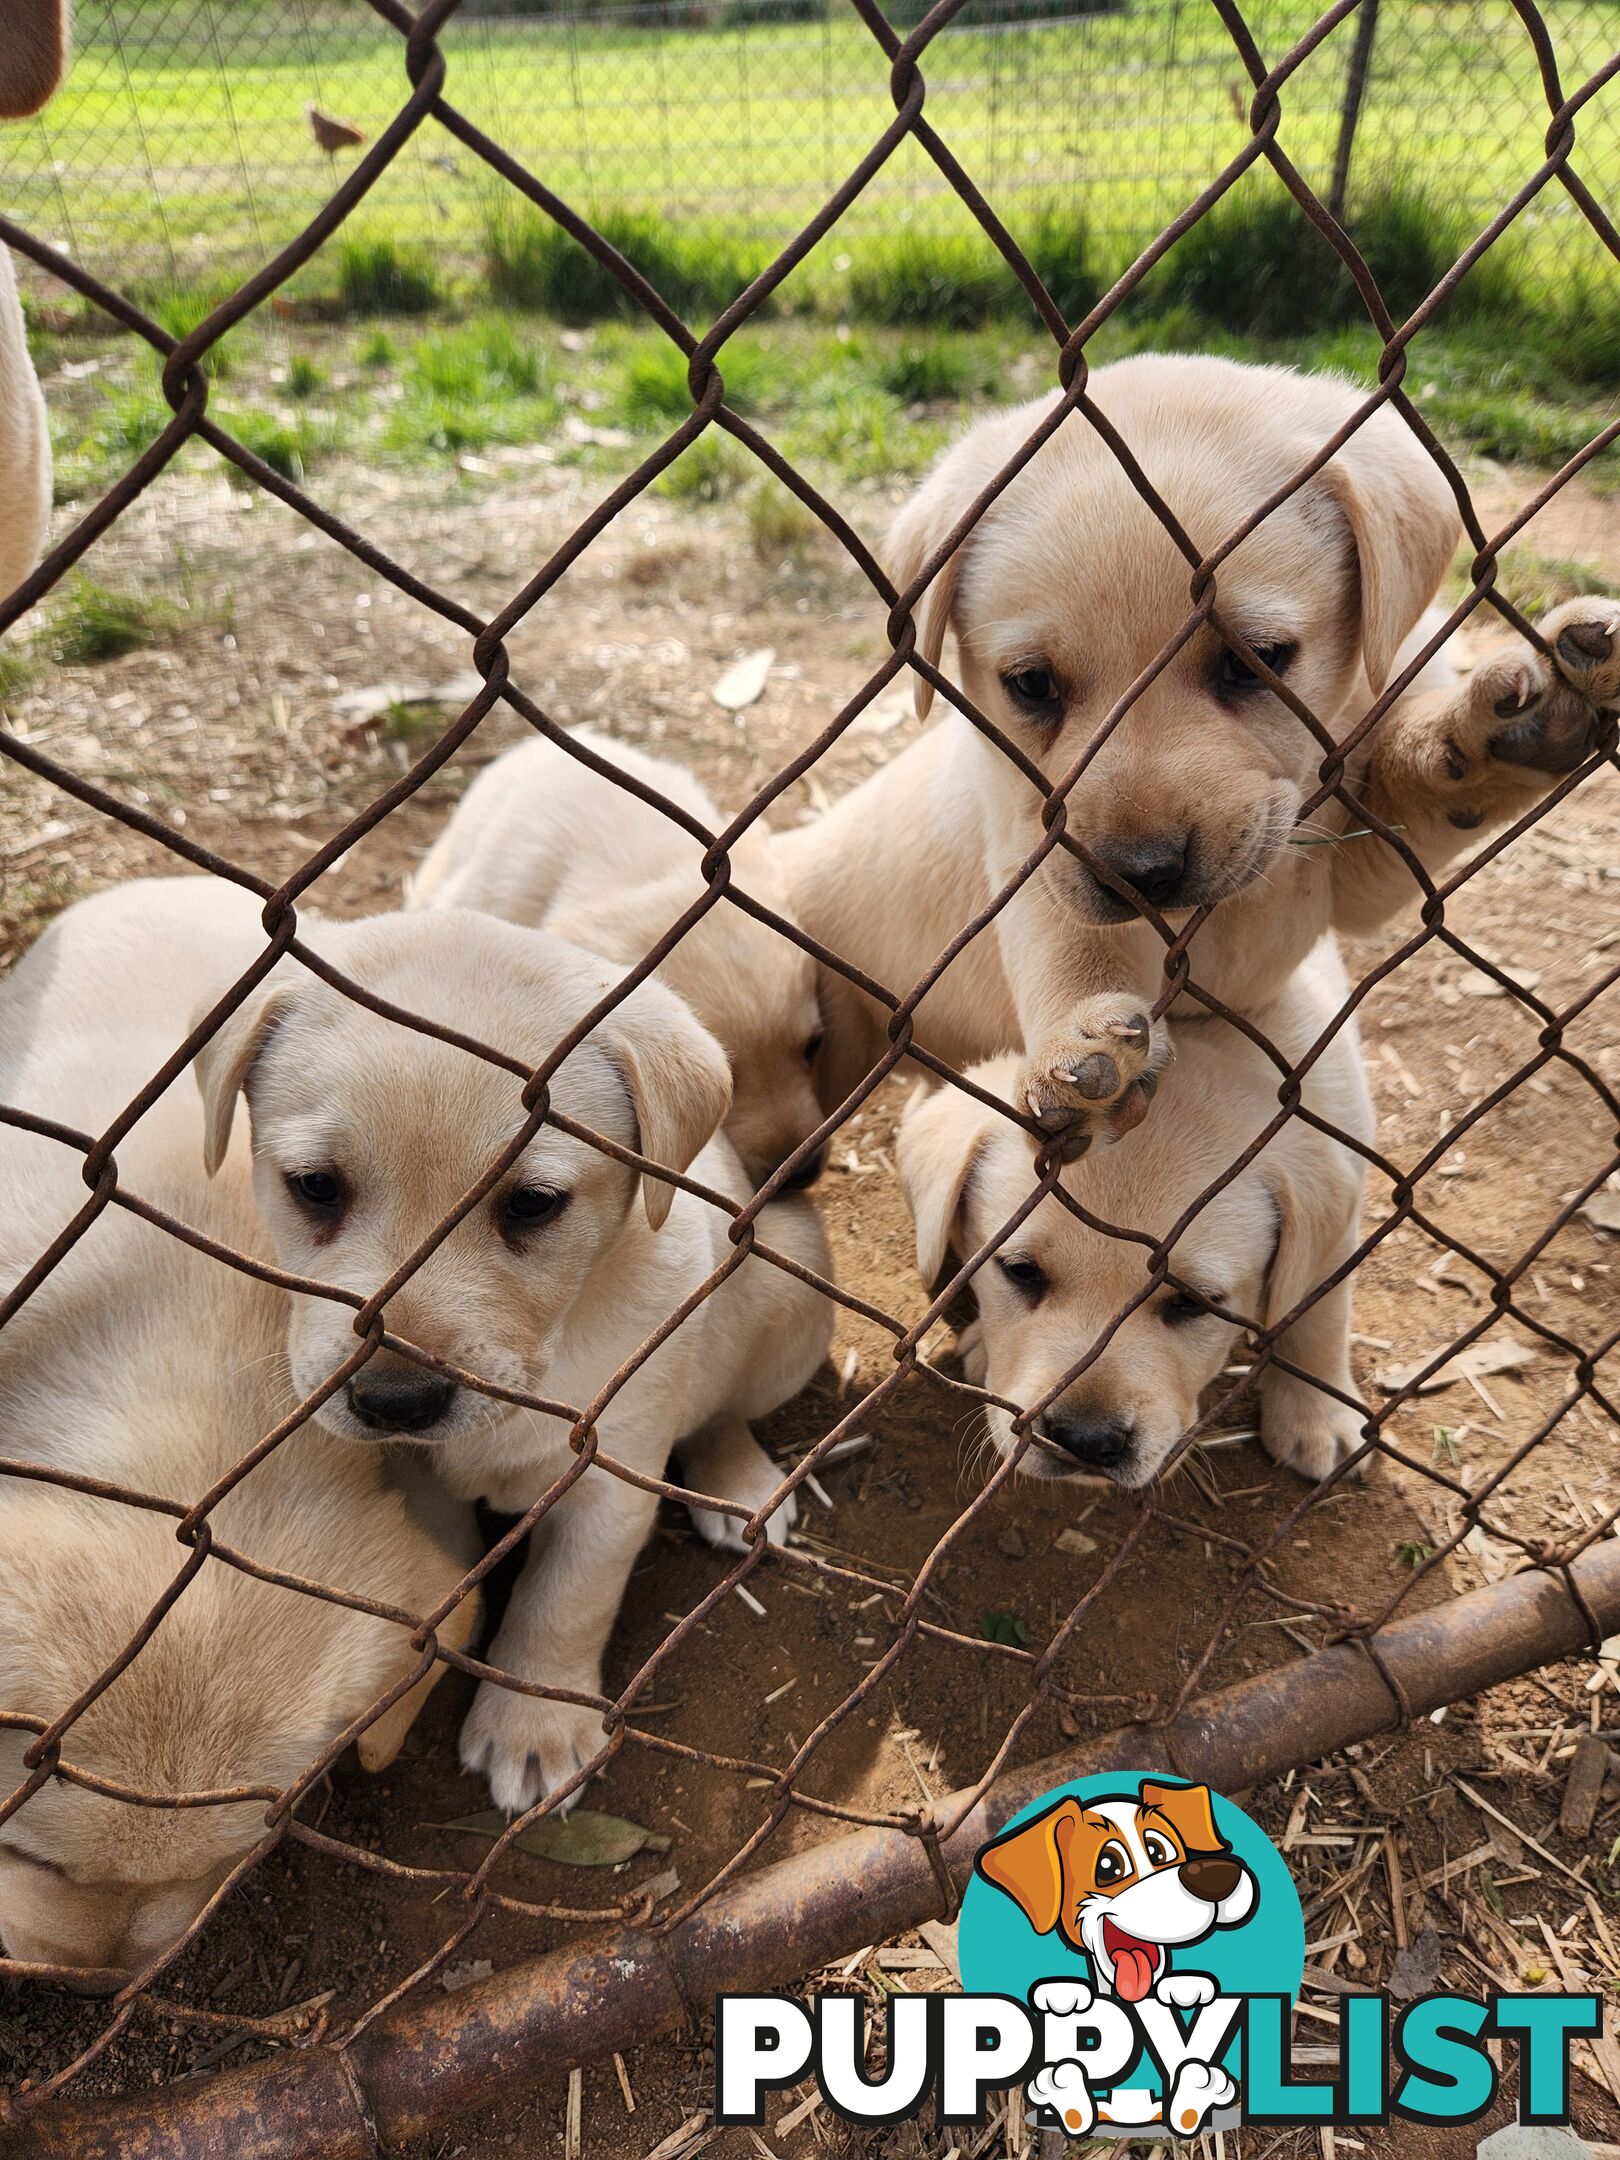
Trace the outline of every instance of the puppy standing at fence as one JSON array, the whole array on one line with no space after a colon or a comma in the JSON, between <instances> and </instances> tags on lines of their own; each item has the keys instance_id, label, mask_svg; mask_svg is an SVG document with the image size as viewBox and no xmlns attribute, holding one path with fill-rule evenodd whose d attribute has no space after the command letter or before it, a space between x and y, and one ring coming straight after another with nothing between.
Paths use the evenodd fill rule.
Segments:
<instances>
[{"instance_id":1,"label":"puppy standing at fence","mask_svg":"<svg viewBox=\"0 0 1620 2160\"><path fill-rule=\"evenodd\" d=\"M1075 1147L1116 1137L1142 1119L1170 1048L1169 1030L1149 1016L1164 983L1164 941L1135 914L1139 898L1178 926L1190 910L1220 901L1189 949L1193 979L1237 1012L1259 1014L1328 930L1369 935L1413 901L1415 882L1392 846L1357 833L1336 800L1295 829L1325 753L1311 732L1209 622L1196 625L1100 744L1101 724L1193 614L1188 563L1088 420L1071 414L1034 453L932 580L915 608L919 653L936 667L954 630L963 689L1052 786L1089 754L1066 798L1067 828L1099 859L1109 883L1056 849L919 1003L917 1039L956 1064L1021 1052L1014 1099ZM1218 565L1217 602L1223 617L1338 741L1349 733L1437 624L1428 611L1461 534L1449 483L1396 412L1382 407ZM819 819L777 839L796 916L813 937L902 995L1042 844L1043 791L955 710ZM1488 823L1521 813L1597 744L1596 708L1620 695L1620 604L1585 598L1554 610L1540 626L1554 662L1517 640L1461 681L1433 660L1346 759L1346 784L1436 874ZM1360 407L1363 394L1342 381L1210 358L1142 356L1096 371L1089 389L1196 546L1211 548L1285 484ZM943 457L895 522L889 568L901 588L920 574L971 504L1047 415L1049 400L983 420ZM887 1014L829 969L820 991L828 1033L817 1076L824 1104L838 1102L887 1047ZM918 677L918 713L930 710L933 689Z\"/></svg>"},{"instance_id":2,"label":"puppy standing at fence","mask_svg":"<svg viewBox=\"0 0 1620 2160\"><path fill-rule=\"evenodd\" d=\"M515 1073L363 1008L290 959L273 970L197 1057L209 1166L225 1161L239 1095L249 1108L258 1197L281 1263L290 1270L368 1297L393 1280L475 1186L477 1203L388 1296L385 1325L415 1353L382 1347L317 1414L343 1441L402 1435L429 1449L432 1471L454 1492L521 1515L576 1465L569 1414L512 1407L466 1383L464 1375L581 1411L733 1254L721 1210L546 1123L490 1184L490 1168L527 1120ZM832 1310L818 1290L751 1254L633 1372L595 1421L595 1458L544 1516L489 1656L521 1682L599 1697L605 1646L658 1499L608 1466L657 1480L677 1447L689 1486L751 1514L764 1509L781 1479L748 1427L799 1391L824 1359ZM316 925L310 932L323 956L372 995L535 1068L616 983L614 966L551 935L467 912L443 910ZM549 1079L550 1109L615 1144L742 1201L752 1189L720 1127L731 1097L724 1053L670 989L651 980L618 1004ZM463 1731L463 1762L487 1774L496 1803L515 1813L568 1780L603 1745L601 1710L483 1684ZM295 1385L314 1390L354 1352L352 1309L311 1295L295 1298L290 1351ZM760 1211L759 1240L820 1275L827 1270L826 1242L808 1199L790 1194ZM741 1547L737 1516L698 1506L694 1518L711 1541ZM765 1535L780 1541L792 1520L791 1498L769 1516Z\"/></svg>"},{"instance_id":3,"label":"puppy standing at fence","mask_svg":"<svg viewBox=\"0 0 1620 2160\"><path fill-rule=\"evenodd\" d=\"M298 1403L287 1372L285 1295L112 1204L0 1329L0 1457L190 1505L212 1490ZM146 1795L283 1790L418 1664L407 1619L393 1622L256 1579L210 1557L130 1664L61 1736L62 1762ZM245 916L244 963L264 942L247 895L196 880L116 889L66 911L0 987L0 1100L94 1135L103 1131L184 1038L234 917ZM0 1825L0 1939L9 1958L79 1971L93 1987L119 1984L172 1945L265 1831L265 1798L182 1808L136 1805L51 1777ZM0 1710L49 1723L61 1715L135 1640L188 1559L173 1516L9 1474L0 1479ZM370 1447L340 1448L308 1426L290 1436L208 1515L211 1536L258 1563L415 1615L432 1610L472 1563L477 1545L470 1512ZM183 1074L117 1145L119 1184L235 1250L263 1255L246 1144L232 1148L211 1185L202 1173L202 1105ZM3 1124L0 1137L0 1295L9 1295L88 1199L77 1150ZM358 1751L370 1769L389 1762L442 1666L365 1730ZM34 1727L0 1731L0 1800L23 1786ZM477 1623L476 1597L454 1610L440 1638L461 1647Z\"/></svg>"},{"instance_id":4,"label":"puppy standing at fence","mask_svg":"<svg viewBox=\"0 0 1620 2160\"><path fill-rule=\"evenodd\" d=\"M1092 1150L1062 1174L1067 1195L1122 1236L1092 1228L1052 1196L1042 1201L972 1278L978 1314L961 1343L968 1377L1009 1402L1039 1404L1097 1342L1105 1346L1035 1419L1018 1471L1043 1479L1090 1472L1136 1488L1149 1482L1197 1417L1200 1394L1225 1371L1245 1322L1275 1328L1346 1262L1357 1244L1364 1180L1361 1158L1302 1118L1291 1118L1250 1162L1242 1158L1277 1114L1278 1070L1258 1048L1223 1021L1178 1023L1178 1051L1151 1119L1121 1147ZM1019 1214L1033 1182L1024 1130L954 1087L915 1093L901 1121L897 1164L916 1227L918 1268L930 1289ZM1274 1344L1278 1362L1267 1360L1257 1384L1260 1437L1273 1457L1317 1481L1359 1444L1362 1423L1350 1361L1351 1286L1345 1280L1316 1298ZM1257 1023L1291 1065L1304 1056L1349 995L1343 964L1327 940ZM1370 1143L1375 1121L1353 1020L1340 1027L1303 1081L1303 1107L1347 1137ZM1150 1250L1209 1191L1168 1254L1172 1280L1142 1302ZM1005 1100L1017 1077L1012 1056L975 1069L970 1077ZM988 1408L988 1433L1003 1459L1017 1447L1010 1412Z\"/></svg>"},{"instance_id":5,"label":"puppy standing at fence","mask_svg":"<svg viewBox=\"0 0 1620 2160\"><path fill-rule=\"evenodd\" d=\"M503 754L478 776L407 888L408 907L469 908L553 932L627 967L640 961L704 890L701 845L673 819L549 740L535 738ZM732 1069L732 1099L725 1132L752 1178L761 1183L821 1122L811 1071L822 1041L813 961L806 951L724 899L691 925L657 971L723 1045ZM706 830L719 831L725 821L694 777L677 765L580 728L570 740L672 802ZM735 843L730 855L741 888L779 914L788 912L782 877L765 833L749 831ZM810 1184L821 1166L818 1154L799 1171L794 1184Z\"/></svg>"},{"instance_id":6,"label":"puppy standing at fence","mask_svg":"<svg viewBox=\"0 0 1620 2160\"><path fill-rule=\"evenodd\" d=\"M0 246L0 600L4 600L33 568L46 541L51 504L52 467L46 407L30 357L14 266L7 251ZM67 59L67 18L62 0L9 0L0 37L0 122L29 117L40 110L58 87Z\"/></svg>"}]
</instances>

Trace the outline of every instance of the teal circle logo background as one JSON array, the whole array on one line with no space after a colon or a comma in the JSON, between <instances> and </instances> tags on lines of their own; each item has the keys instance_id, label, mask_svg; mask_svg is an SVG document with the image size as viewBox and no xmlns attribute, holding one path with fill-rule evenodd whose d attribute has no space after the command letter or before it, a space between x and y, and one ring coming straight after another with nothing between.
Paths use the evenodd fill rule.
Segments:
<instances>
[{"instance_id":1,"label":"teal circle logo background","mask_svg":"<svg viewBox=\"0 0 1620 2160\"><path fill-rule=\"evenodd\" d=\"M1287 1866L1273 1844L1245 1812L1219 1794L1211 1794L1215 1826L1252 1873L1258 1893L1251 1913L1240 1925L1215 1928L1199 1942L1173 1950L1168 1970L1208 1973L1223 1995L1283 1994L1296 1999L1304 1974L1305 1930L1299 1897ZM1088 1959L1055 1932L1038 1935L1017 1902L975 1872L964 1894L959 1921L958 1946L963 1989L971 1993L999 1993L1024 2001L1039 1981L1076 1977L1097 1985ZM1057 1787L1009 1819L1006 1830L1016 1829L1068 1796L1084 1804L1136 1795L1144 1781L1168 1785L1188 1782L1149 1772L1100 1774ZM1119 2083L1144 2081L1127 2075Z\"/></svg>"}]
</instances>

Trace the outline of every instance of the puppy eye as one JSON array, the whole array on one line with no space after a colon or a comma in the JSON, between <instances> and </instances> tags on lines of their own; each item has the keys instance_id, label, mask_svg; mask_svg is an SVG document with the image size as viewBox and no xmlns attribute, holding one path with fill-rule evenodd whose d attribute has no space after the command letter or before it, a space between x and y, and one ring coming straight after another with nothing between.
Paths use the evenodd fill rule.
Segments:
<instances>
[{"instance_id":1,"label":"puppy eye","mask_svg":"<svg viewBox=\"0 0 1620 2160\"><path fill-rule=\"evenodd\" d=\"M1206 1300L1186 1292L1178 1292L1164 1300L1158 1306L1159 1317L1168 1327L1179 1327L1210 1316Z\"/></svg>"},{"instance_id":2,"label":"puppy eye","mask_svg":"<svg viewBox=\"0 0 1620 2160\"><path fill-rule=\"evenodd\" d=\"M1267 687L1258 673L1236 654L1229 651L1223 654L1218 670L1217 687L1223 695L1244 695ZM1253 647L1258 659L1277 677L1285 675L1296 654L1297 648L1291 642Z\"/></svg>"},{"instance_id":3,"label":"puppy eye","mask_svg":"<svg viewBox=\"0 0 1620 2160\"><path fill-rule=\"evenodd\" d=\"M825 1042L825 1029L817 1027L806 1040L803 1050L804 1061L807 1065L813 1064Z\"/></svg>"},{"instance_id":4,"label":"puppy eye","mask_svg":"<svg viewBox=\"0 0 1620 2160\"><path fill-rule=\"evenodd\" d=\"M509 1192L502 1203L502 1222L504 1228L517 1233L531 1230L558 1216L566 1206L570 1197L566 1192L536 1187L518 1187Z\"/></svg>"},{"instance_id":5,"label":"puppy eye","mask_svg":"<svg viewBox=\"0 0 1620 2160\"><path fill-rule=\"evenodd\" d=\"M313 1214L329 1215L341 1208L347 1196L343 1178L335 1170L321 1169L290 1175L286 1180L287 1189L297 1205Z\"/></svg>"},{"instance_id":6,"label":"puppy eye","mask_svg":"<svg viewBox=\"0 0 1620 2160\"><path fill-rule=\"evenodd\" d=\"M1173 1864L1179 1855L1166 1839L1156 1832L1148 1832L1143 1837L1144 1852L1156 1868Z\"/></svg>"},{"instance_id":7,"label":"puppy eye","mask_svg":"<svg viewBox=\"0 0 1620 2160\"><path fill-rule=\"evenodd\" d=\"M1062 705L1062 690L1055 673L1048 665L1037 665L1003 676L1002 683L1012 701L1033 716L1048 720L1055 717Z\"/></svg>"},{"instance_id":8,"label":"puppy eye","mask_svg":"<svg viewBox=\"0 0 1620 2160\"><path fill-rule=\"evenodd\" d=\"M1049 1287L1049 1278L1038 1262L1027 1256L997 1257L997 1265L1003 1277L1031 1303L1037 1303Z\"/></svg>"},{"instance_id":9,"label":"puppy eye","mask_svg":"<svg viewBox=\"0 0 1620 2160\"><path fill-rule=\"evenodd\" d=\"M1128 1855L1123 1847L1116 1843L1110 1842L1102 1847L1095 1864L1095 1875L1099 1886L1106 1886L1123 1880L1132 1873L1132 1866Z\"/></svg>"}]
</instances>

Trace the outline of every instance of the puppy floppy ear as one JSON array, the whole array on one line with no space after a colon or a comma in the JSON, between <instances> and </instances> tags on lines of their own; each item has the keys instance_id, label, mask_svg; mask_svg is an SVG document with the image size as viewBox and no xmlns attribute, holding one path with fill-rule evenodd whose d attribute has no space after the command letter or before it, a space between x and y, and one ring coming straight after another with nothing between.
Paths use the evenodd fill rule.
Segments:
<instances>
[{"instance_id":1,"label":"puppy floppy ear","mask_svg":"<svg viewBox=\"0 0 1620 2160\"><path fill-rule=\"evenodd\" d=\"M254 1066L293 1004L294 988L290 982L273 974L265 979L217 1030L192 1061L204 1107L204 1164L207 1175L213 1178L225 1160L232 1130L237 1097L247 1089Z\"/></svg>"},{"instance_id":2,"label":"puppy floppy ear","mask_svg":"<svg viewBox=\"0 0 1620 2160\"><path fill-rule=\"evenodd\" d=\"M1168 1820L1188 1854L1207 1854L1230 1850L1229 1842L1220 1834L1213 1817L1211 1792L1206 1785L1174 1786L1144 1779L1139 1791L1140 1806L1145 1810L1151 1810Z\"/></svg>"},{"instance_id":3,"label":"puppy floppy ear","mask_svg":"<svg viewBox=\"0 0 1620 2160\"><path fill-rule=\"evenodd\" d=\"M891 526L887 550L889 574L902 591L915 579L971 500L956 470L958 456L953 451L937 465L902 508ZM960 567L968 542L964 542L945 562L916 603L913 614L916 625L918 655L937 668L954 605ZM934 687L924 676L912 672L914 707L918 719L927 718L935 697Z\"/></svg>"},{"instance_id":4,"label":"puppy floppy ear","mask_svg":"<svg viewBox=\"0 0 1620 2160\"><path fill-rule=\"evenodd\" d=\"M1359 568L1361 648L1367 677L1376 695L1394 674L1399 649L1433 599L1461 538L1461 522L1455 498L1442 472L1398 414L1385 408L1373 416L1328 463L1319 476L1349 523Z\"/></svg>"},{"instance_id":5,"label":"puppy floppy ear","mask_svg":"<svg viewBox=\"0 0 1620 2160\"><path fill-rule=\"evenodd\" d=\"M1027 433L1028 413L1003 415L978 424L943 454L896 516L889 533L887 552L889 573L902 591L915 579L986 484ZM982 520L939 569L914 608L918 655L937 668L952 619L963 561L982 526ZM934 688L923 676L912 673L916 716L925 719L933 704Z\"/></svg>"},{"instance_id":6,"label":"puppy floppy ear","mask_svg":"<svg viewBox=\"0 0 1620 2160\"><path fill-rule=\"evenodd\" d=\"M66 67L68 42L68 0L6 0L4 36L0 36L0 119L22 119L39 111L55 93Z\"/></svg>"},{"instance_id":7,"label":"puppy floppy ear","mask_svg":"<svg viewBox=\"0 0 1620 2160\"><path fill-rule=\"evenodd\" d=\"M915 1228L918 1272L931 1295L953 1251L960 1247L967 1190L972 1173L987 1140L991 1113L949 1085L916 1095L902 1118L897 1145L897 1170Z\"/></svg>"},{"instance_id":8,"label":"puppy floppy ear","mask_svg":"<svg viewBox=\"0 0 1620 2160\"><path fill-rule=\"evenodd\" d=\"M732 1089L729 1064L719 1043L670 992L655 1000L637 998L632 1024L612 1032L608 1050L630 1097L636 1121L638 1153L682 1173L717 1131L730 1106ZM661 1228L671 1210L676 1188L664 1179L643 1176L642 1194L647 1220L654 1230Z\"/></svg>"},{"instance_id":9,"label":"puppy floppy ear","mask_svg":"<svg viewBox=\"0 0 1620 2160\"><path fill-rule=\"evenodd\" d=\"M980 1853L975 1868L990 1883L1014 1900L1038 1935L1053 1931L1062 1914L1064 1863L1068 1839L1082 1812L1078 1802L1068 1797L1032 1821L1002 1835Z\"/></svg>"}]
</instances>

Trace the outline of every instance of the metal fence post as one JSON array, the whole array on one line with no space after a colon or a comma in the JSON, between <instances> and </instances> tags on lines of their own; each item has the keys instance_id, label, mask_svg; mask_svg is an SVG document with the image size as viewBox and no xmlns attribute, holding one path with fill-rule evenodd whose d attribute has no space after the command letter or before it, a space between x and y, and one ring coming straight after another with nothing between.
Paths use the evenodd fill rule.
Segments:
<instances>
[{"instance_id":1,"label":"metal fence post","mask_svg":"<svg viewBox=\"0 0 1620 2160\"><path fill-rule=\"evenodd\" d=\"M1327 205L1335 221L1343 223L1354 140L1369 76L1378 15L1379 0L1362 0L1347 72L1337 145Z\"/></svg>"}]
</instances>

